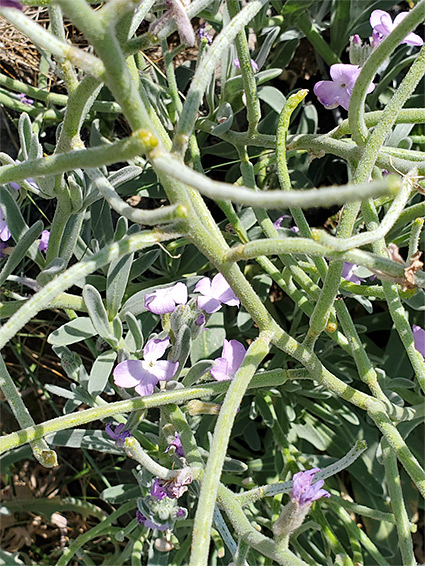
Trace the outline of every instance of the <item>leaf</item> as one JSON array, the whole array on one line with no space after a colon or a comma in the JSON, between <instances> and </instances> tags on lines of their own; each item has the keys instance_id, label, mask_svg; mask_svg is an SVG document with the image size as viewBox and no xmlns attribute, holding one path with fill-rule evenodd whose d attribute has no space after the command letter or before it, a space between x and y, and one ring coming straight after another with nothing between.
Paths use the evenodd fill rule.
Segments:
<instances>
[{"instance_id":1,"label":"leaf","mask_svg":"<svg viewBox=\"0 0 425 566\"><path fill-rule=\"evenodd\" d=\"M200 360L193 365L188 372L182 381L185 387L190 387L199 379L209 371L213 367L214 363L212 360Z\"/></svg>"},{"instance_id":2,"label":"leaf","mask_svg":"<svg viewBox=\"0 0 425 566\"><path fill-rule=\"evenodd\" d=\"M19 207L14 197L9 189L2 187L0 191L0 206L5 216L6 221L14 241L18 242L22 239L24 235L29 229L22 215ZM38 252L37 245L33 244L28 250L28 254L31 259L35 260L36 256Z\"/></svg>"},{"instance_id":3,"label":"leaf","mask_svg":"<svg viewBox=\"0 0 425 566\"><path fill-rule=\"evenodd\" d=\"M94 327L100 336L109 343L116 345L118 345L118 342L112 333L107 313L102 301L100 294L95 287L86 284L83 289L83 298L85 303L91 320Z\"/></svg>"},{"instance_id":4,"label":"leaf","mask_svg":"<svg viewBox=\"0 0 425 566\"><path fill-rule=\"evenodd\" d=\"M11 254L9 256L3 268L0 273L0 287L5 282L7 278L19 264L25 256L32 245L39 236L43 228L43 224L41 221L37 221L34 225L25 232L22 237L17 243Z\"/></svg>"},{"instance_id":5,"label":"leaf","mask_svg":"<svg viewBox=\"0 0 425 566\"><path fill-rule=\"evenodd\" d=\"M137 498L140 494L140 488L132 484L119 484L103 490L100 496L103 500L113 504L118 503L122 503L127 501L132 498Z\"/></svg>"},{"instance_id":6,"label":"leaf","mask_svg":"<svg viewBox=\"0 0 425 566\"><path fill-rule=\"evenodd\" d=\"M88 392L94 397L102 393L107 383L110 376L117 356L116 352L110 350L100 354L96 359L91 370L88 382Z\"/></svg>"},{"instance_id":7,"label":"leaf","mask_svg":"<svg viewBox=\"0 0 425 566\"><path fill-rule=\"evenodd\" d=\"M96 335L96 330L93 325L90 318L86 317L79 317L76 319L68 322L49 335L48 342L53 345L59 346L73 344Z\"/></svg>"},{"instance_id":8,"label":"leaf","mask_svg":"<svg viewBox=\"0 0 425 566\"><path fill-rule=\"evenodd\" d=\"M141 351L143 344L143 337L140 325L138 321L134 315L130 312L125 312L125 322L127 323L128 331L125 341L130 352L133 353Z\"/></svg>"},{"instance_id":9,"label":"leaf","mask_svg":"<svg viewBox=\"0 0 425 566\"><path fill-rule=\"evenodd\" d=\"M219 123L212 129L211 134L218 136L228 131L231 127L233 123L233 111L231 105L227 102L225 102L217 109L216 120Z\"/></svg>"},{"instance_id":10,"label":"leaf","mask_svg":"<svg viewBox=\"0 0 425 566\"><path fill-rule=\"evenodd\" d=\"M276 26L269 31L264 41L263 42L259 52L255 57L255 60L259 68L261 69L265 63L273 45L280 31L280 27Z\"/></svg>"},{"instance_id":11,"label":"leaf","mask_svg":"<svg viewBox=\"0 0 425 566\"><path fill-rule=\"evenodd\" d=\"M108 180L114 188L118 187L138 177L144 170L140 167L132 165L133 166L127 166L122 168L117 171L115 171L109 175Z\"/></svg>"},{"instance_id":12,"label":"leaf","mask_svg":"<svg viewBox=\"0 0 425 566\"><path fill-rule=\"evenodd\" d=\"M258 97L271 107L276 113L280 114L286 102L286 98L277 88L270 86L265 86L258 89Z\"/></svg>"},{"instance_id":13,"label":"leaf","mask_svg":"<svg viewBox=\"0 0 425 566\"><path fill-rule=\"evenodd\" d=\"M121 303L127 287L131 268L134 256L134 252L120 258L119 260L111 262L109 266L107 276L106 301L110 320L112 320L117 314L121 306Z\"/></svg>"},{"instance_id":14,"label":"leaf","mask_svg":"<svg viewBox=\"0 0 425 566\"><path fill-rule=\"evenodd\" d=\"M66 267L66 263L64 259L56 257L37 275L36 279L38 283L42 286L44 286L56 277L56 276L65 271Z\"/></svg>"},{"instance_id":15,"label":"leaf","mask_svg":"<svg viewBox=\"0 0 425 566\"><path fill-rule=\"evenodd\" d=\"M224 328L224 317L222 312L218 312L213 314L208 322L206 330L202 332L193 342L190 354L191 363L194 364L199 360L210 359L214 359L219 353L224 344L224 340L226 336L226 332Z\"/></svg>"}]
</instances>

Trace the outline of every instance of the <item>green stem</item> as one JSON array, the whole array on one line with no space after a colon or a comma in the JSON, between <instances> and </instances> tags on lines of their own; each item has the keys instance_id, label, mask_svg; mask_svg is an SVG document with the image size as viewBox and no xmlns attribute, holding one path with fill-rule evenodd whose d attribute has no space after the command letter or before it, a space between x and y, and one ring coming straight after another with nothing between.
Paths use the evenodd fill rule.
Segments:
<instances>
[{"instance_id":1,"label":"green stem","mask_svg":"<svg viewBox=\"0 0 425 566\"><path fill-rule=\"evenodd\" d=\"M300 10L300 15L296 18L296 23L298 27L305 35L313 47L329 66L342 62L323 38L322 34L316 29L311 20L307 9L304 10Z\"/></svg>"},{"instance_id":2,"label":"green stem","mask_svg":"<svg viewBox=\"0 0 425 566\"><path fill-rule=\"evenodd\" d=\"M416 566L416 560L415 558L409 520L404 501L401 483L395 454L385 438L382 442L382 455L385 471L386 482L387 482L391 507L393 511L398 535L398 547L402 557L403 566Z\"/></svg>"},{"instance_id":3,"label":"green stem","mask_svg":"<svg viewBox=\"0 0 425 566\"><path fill-rule=\"evenodd\" d=\"M314 189L285 192L280 190L262 191L254 191L246 187L236 186L221 182L212 180L186 166L182 162L159 150L152 153L152 163L157 170L169 176L195 188L202 194L216 200L227 200L247 206L260 207L268 209L277 209L298 207L303 208L326 206L333 204L343 204L365 198L391 193L399 183L388 179L364 183L356 186L355 191L352 184L344 186L322 188L318 190Z\"/></svg>"},{"instance_id":4,"label":"green stem","mask_svg":"<svg viewBox=\"0 0 425 566\"><path fill-rule=\"evenodd\" d=\"M417 253L421 235L422 229L424 225L425 219L423 218L416 218L412 224L412 226L409 238L408 258L410 258Z\"/></svg>"},{"instance_id":5,"label":"green stem","mask_svg":"<svg viewBox=\"0 0 425 566\"><path fill-rule=\"evenodd\" d=\"M24 162L17 165L5 165L0 168L0 185L14 181L20 181L29 177L56 175L79 168L99 167L122 161L127 161L143 152L147 152L155 146L157 142L155 137L145 130L138 130L130 137L105 146L97 147L65 153L55 154L50 156Z\"/></svg>"},{"instance_id":6,"label":"green stem","mask_svg":"<svg viewBox=\"0 0 425 566\"><path fill-rule=\"evenodd\" d=\"M21 396L16 387L8 371L2 356L0 354L0 388L8 402L13 413L21 428L33 427L35 424L28 410L22 400ZM51 450L44 439L35 439L30 444L35 458L44 466L48 468L57 466L57 456L54 450Z\"/></svg>"},{"instance_id":7,"label":"green stem","mask_svg":"<svg viewBox=\"0 0 425 566\"><path fill-rule=\"evenodd\" d=\"M65 43L66 41L64 24L61 10L59 6L51 5L48 10L49 14L50 27L53 34ZM75 90L78 85L78 80L73 66L71 62L59 57L58 58L58 66L61 72L62 77L69 93Z\"/></svg>"},{"instance_id":8,"label":"green stem","mask_svg":"<svg viewBox=\"0 0 425 566\"><path fill-rule=\"evenodd\" d=\"M248 135L252 135L256 130L261 117L261 110L257 90L257 86L251 62L251 57L246 36L245 28L236 34L235 43L238 55L244 90L246 98L246 104L248 124ZM239 0L228 0L227 5L229 14L232 18L236 17L240 10Z\"/></svg>"},{"instance_id":9,"label":"green stem","mask_svg":"<svg viewBox=\"0 0 425 566\"><path fill-rule=\"evenodd\" d=\"M220 395L226 392L231 382L214 382L194 387L157 393L150 396L141 397L110 403L104 406L84 410L52 419L41 424L30 426L19 431L0 437L0 453L20 446L48 435L55 432L79 426L91 422L124 413L128 413L140 409L147 409L155 407L162 407L175 403L183 403L192 399L200 399ZM252 379L248 389L254 389L262 387L276 387L283 384L289 378L299 379L308 377L308 373L303 370L273 370L269 372L263 372Z\"/></svg>"},{"instance_id":10,"label":"green stem","mask_svg":"<svg viewBox=\"0 0 425 566\"><path fill-rule=\"evenodd\" d=\"M206 566L208 562L210 531L212 523L214 509L221 473L228 444L235 417L243 397L252 378L257 368L269 351L270 336L260 334L256 341L249 347L241 366L232 380L218 417L207 463L201 485L201 490L193 527L192 550L189 565L194 566Z\"/></svg>"}]
</instances>

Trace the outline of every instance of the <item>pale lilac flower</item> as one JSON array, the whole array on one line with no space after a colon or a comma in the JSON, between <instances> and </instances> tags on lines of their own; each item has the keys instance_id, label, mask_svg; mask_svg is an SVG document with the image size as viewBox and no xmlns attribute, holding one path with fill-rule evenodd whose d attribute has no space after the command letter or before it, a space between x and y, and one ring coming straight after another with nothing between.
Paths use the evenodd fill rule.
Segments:
<instances>
[{"instance_id":1,"label":"pale lilac flower","mask_svg":"<svg viewBox=\"0 0 425 566\"><path fill-rule=\"evenodd\" d=\"M290 228L290 232L291 231L295 233L299 233L299 231L300 231L298 226L294 226Z\"/></svg>"},{"instance_id":2,"label":"pale lilac flower","mask_svg":"<svg viewBox=\"0 0 425 566\"><path fill-rule=\"evenodd\" d=\"M241 365L247 350L241 343L236 340L227 341L225 338L221 357L216 359L214 365L210 371L213 378L218 381L231 380L234 376Z\"/></svg>"},{"instance_id":3,"label":"pale lilac flower","mask_svg":"<svg viewBox=\"0 0 425 566\"><path fill-rule=\"evenodd\" d=\"M168 529L168 522L164 524L159 524L155 523L147 518L138 510L137 509L136 516L138 523L148 528L152 529L156 529L160 531L164 531Z\"/></svg>"},{"instance_id":4,"label":"pale lilac flower","mask_svg":"<svg viewBox=\"0 0 425 566\"><path fill-rule=\"evenodd\" d=\"M160 480L162 487L169 498L174 499L180 498L188 489L187 486L191 484L193 480L193 476L190 467L186 467L182 468L177 476L171 480L165 482Z\"/></svg>"},{"instance_id":5,"label":"pale lilac flower","mask_svg":"<svg viewBox=\"0 0 425 566\"><path fill-rule=\"evenodd\" d=\"M45 252L47 251L50 235L50 231L48 230L43 230L41 234L41 237L40 242L38 248L41 251Z\"/></svg>"},{"instance_id":6,"label":"pale lilac flower","mask_svg":"<svg viewBox=\"0 0 425 566\"><path fill-rule=\"evenodd\" d=\"M150 293L145 296L145 305L146 309L156 314L163 314L173 312L177 304L187 304L188 294L187 287L181 282L179 282L173 286L163 289L158 289Z\"/></svg>"},{"instance_id":7,"label":"pale lilac flower","mask_svg":"<svg viewBox=\"0 0 425 566\"><path fill-rule=\"evenodd\" d=\"M370 20L370 24L373 29L373 42L374 46L378 45L382 40L390 34L393 30L408 14L408 12L402 12L397 15L393 22L390 14L382 10L375 10L371 13ZM422 46L424 42L421 37L411 31L404 39L401 43L403 43L414 46Z\"/></svg>"},{"instance_id":8,"label":"pale lilac flower","mask_svg":"<svg viewBox=\"0 0 425 566\"><path fill-rule=\"evenodd\" d=\"M20 93L18 96L18 97L22 103L29 105L32 105L34 102L34 100L26 97L25 93Z\"/></svg>"},{"instance_id":9,"label":"pale lilac flower","mask_svg":"<svg viewBox=\"0 0 425 566\"><path fill-rule=\"evenodd\" d=\"M289 502L285 505L273 527L274 536L276 541L289 535L301 526L311 507L312 503L322 497L330 497L330 494L322 488L324 481L320 480L312 484L312 481L315 475L321 469L315 468L310 470L299 472L294 475L292 479L292 489Z\"/></svg>"},{"instance_id":10,"label":"pale lilac flower","mask_svg":"<svg viewBox=\"0 0 425 566\"><path fill-rule=\"evenodd\" d=\"M276 231L277 230L281 227L281 225L284 219L289 219L292 217L288 215L281 215L274 223L273 221L273 225Z\"/></svg>"},{"instance_id":11,"label":"pale lilac flower","mask_svg":"<svg viewBox=\"0 0 425 566\"><path fill-rule=\"evenodd\" d=\"M325 481L321 480L311 484L315 474L321 470L318 468L314 468L312 469L296 473L293 477L293 482L291 495L291 499L293 502L297 502L300 507L308 505L310 506L313 502L322 497L330 497L330 494L326 490L322 489Z\"/></svg>"},{"instance_id":12,"label":"pale lilac flower","mask_svg":"<svg viewBox=\"0 0 425 566\"><path fill-rule=\"evenodd\" d=\"M187 512L182 508L179 508L176 512L176 517L179 518L186 516Z\"/></svg>"},{"instance_id":13,"label":"pale lilac flower","mask_svg":"<svg viewBox=\"0 0 425 566\"><path fill-rule=\"evenodd\" d=\"M172 362L164 360L158 361L164 353L170 342L168 337L164 340L156 339L152 339L147 342L143 350L144 356L144 360L127 360L122 362L117 365L113 373L114 377L114 382L117 386L125 388L130 388L134 387L136 392L141 396L150 395L154 392L155 385L160 381L166 381L173 377L177 370L178 366L178 362Z\"/></svg>"},{"instance_id":14,"label":"pale lilac flower","mask_svg":"<svg viewBox=\"0 0 425 566\"><path fill-rule=\"evenodd\" d=\"M211 280L207 277L200 280L195 287L194 291L202 294L204 296L198 298L198 306L210 314L219 310L222 303L231 306L239 306L240 302L227 282L222 274L219 273Z\"/></svg>"},{"instance_id":15,"label":"pale lilac flower","mask_svg":"<svg viewBox=\"0 0 425 566\"><path fill-rule=\"evenodd\" d=\"M175 437L171 443L170 443L164 453L168 453L172 446L173 448L174 446L174 451L177 456L181 458L185 457L184 456L184 452L183 449L179 435L175 432Z\"/></svg>"},{"instance_id":16,"label":"pale lilac flower","mask_svg":"<svg viewBox=\"0 0 425 566\"><path fill-rule=\"evenodd\" d=\"M413 325L412 329L413 331L414 345L417 351L421 353L424 358L425 358L425 331L424 329L417 325Z\"/></svg>"},{"instance_id":17,"label":"pale lilac flower","mask_svg":"<svg viewBox=\"0 0 425 566\"><path fill-rule=\"evenodd\" d=\"M105 428L105 431L110 438L116 441L116 445L122 446L124 443L126 438L130 437L131 435L129 431L125 429L125 424L123 423L118 424L115 428L115 430L112 429L112 424L108 423Z\"/></svg>"},{"instance_id":18,"label":"pale lilac flower","mask_svg":"<svg viewBox=\"0 0 425 566\"><path fill-rule=\"evenodd\" d=\"M154 482L150 491L151 496L155 498L160 501L166 497L167 495L162 486L161 482L157 477L154 481Z\"/></svg>"},{"instance_id":19,"label":"pale lilac flower","mask_svg":"<svg viewBox=\"0 0 425 566\"><path fill-rule=\"evenodd\" d=\"M213 40L213 36L206 31L206 25L205 22L202 26L201 24L196 33L201 40L205 40L209 46L210 45L211 45Z\"/></svg>"},{"instance_id":20,"label":"pale lilac flower","mask_svg":"<svg viewBox=\"0 0 425 566\"><path fill-rule=\"evenodd\" d=\"M38 189L39 189L39 186L35 183L34 179L30 177L30 178L25 179L33 188ZM12 188L15 190L19 190L21 186L21 185L16 182L10 182L9 184L11 188ZM17 164L19 164L22 162L19 160L15 160L16 165Z\"/></svg>"},{"instance_id":21,"label":"pale lilac flower","mask_svg":"<svg viewBox=\"0 0 425 566\"><path fill-rule=\"evenodd\" d=\"M203 315L201 314L195 321L195 325L198 326L203 326L201 325L205 324L205 315Z\"/></svg>"},{"instance_id":22,"label":"pale lilac flower","mask_svg":"<svg viewBox=\"0 0 425 566\"><path fill-rule=\"evenodd\" d=\"M313 90L319 101L328 109L332 109L340 105L348 111L351 96L355 83L361 71L361 67L349 64L334 64L330 68L331 81L320 81L316 83ZM371 82L366 93L372 92L376 86Z\"/></svg>"},{"instance_id":23,"label":"pale lilac flower","mask_svg":"<svg viewBox=\"0 0 425 566\"><path fill-rule=\"evenodd\" d=\"M251 60L251 65L254 72L258 72L259 68L257 63L252 59ZM240 69L240 62L238 58L235 58L233 61L233 65L238 69Z\"/></svg>"},{"instance_id":24,"label":"pale lilac flower","mask_svg":"<svg viewBox=\"0 0 425 566\"><path fill-rule=\"evenodd\" d=\"M11 8L15 8L20 10L24 9L19 1L20 0L0 0L0 7Z\"/></svg>"},{"instance_id":25,"label":"pale lilac flower","mask_svg":"<svg viewBox=\"0 0 425 566\"><path fill-rule=\"evenodd\" d=\"M5 216L2 209L0 207L0 240L4 242L8 240L11 236L11 233L7 225Z\"/></svg>"},{"instance_id":26,"label":"pale lilac flower","mask_svg":"<svg viewBox=\"0 0 425 566\"><path fill-rule=\"evenodd\" d=\"M365 280L364 279L359 277L355 274L355 270L359 267L357 266L359 265L348 262L345 262L343 267L342 274L342 278L343 278L347 281L357 284L361 284L361 282Z\"/></svg>"}]
</instances>

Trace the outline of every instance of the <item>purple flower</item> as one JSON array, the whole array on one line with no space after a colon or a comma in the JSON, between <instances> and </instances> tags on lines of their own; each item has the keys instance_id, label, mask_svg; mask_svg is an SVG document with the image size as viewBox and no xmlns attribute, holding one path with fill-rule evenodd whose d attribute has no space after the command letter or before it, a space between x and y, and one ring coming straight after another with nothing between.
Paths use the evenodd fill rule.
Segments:
<instances>
[{"instance_id":1,"label":"purple flower","mask_svg":"<svg viewBox=\"0 0 425 566\"><path fill-rule=\"evenodd\" d=\"M2 209L0 207L0 240L4 242L8 240L11 236L11 234L6 222L6 219Z\"/></svg>"},{"instance_id":2,"label":"purple flower","mask_svg":"<svg viewBox=\"0 0 425 566\"><path fill-rule=\"evenodd\" d=\"M187 286L180 282L173 286L163 289L158 289L150 293L145 296L145 305L146 309L156 314L163 314L173 312L177 304L186 304L188 296Z\"/></svg>"},{"instance_id":3,"label":"purple flower","mask_svg":"<svg viewBox=\"0 0 425 566\"><path fill-rule=\"evenodd\" d=\"M174 447L174 451L177 456L181 458L184 458L184 453L183 449L179 435L175 432L175 437L173 441L169 444L165 452L166 453L172 448L170 447Z\"/></svg>"},{"instance_id":4,"label":"purple flower","mask_svg":"<svg viewBox=\"0 0 425 566\"><path fill-rule=\"evenodd\" d=\"M183 508L179 508L176 512L176 517L180 518L186 516L187 513Z\"/></svg>"},{"instance_id":5,"label":"purple flower","mask_svg":"<svg viewBox=\"0 0 425 566\"><path fill-rule=\"evenodd\" d=\"M361 71L361 67L349 64L334 64L330 68L331 81L320 81L316 83L313 90L319 101L328 109L332 109L340 105L348 111L351 96L355 83ZM367 91L369 93L373 91L376 86L371 82Z\"/></svg>"},{"instance_id":6,"label":"purple flower","mask_svg":"<svg viewBox=\"0 0 425 566\"><path fill-rule=\"evenodd\" d=\"M201 25L200 26L196 33L201 40L205 40L208 45L211 45L213 40L213 36L206 32L206 25L205 23Z\"/></svg>"},{"instance_id":7,"label":"purple flower","mask_svg":"<svg viewBox=\"0 0 425 566\"><path fill-rule=\"evenodd\" d=\"M151 496L155 498L160 501L166 497L167 495L162 486L162 484L158 478L157 477L154 481L154 482L150 491Z\"/></svg>"},{"instance_id":8,"label":"purple flower","mask_svg":"<svg viewBox=\"0 0 425 566\"><path fill-rule=\"evenodd\" d=\"M323 479L311 484L315 474L321 470L318 468L313 468L313 469L296 473L293 477L293 482L291 496L291 500L297 503L300 507L309 505L310 506L313 502L322 497L330 497L330 494L325 490L321 489L324 484Z\"/></svg>"},{"instance_id":9,"label":"purple flower","mask_svg":"<svg viewBox=\"0 0 425 566\"><path fill-rule=\"evenodd\" d=\"M425 359L425 330L419 326L417 325L413 325L412 329L413 331L414 345L417 351L419 351Z\"/></svg>"},{"instance_id":10,"label":"purple flower","mask_svg":"<svg viewBox=\"0 0 425 566\"><path fill-rule=\"evenodd\" d=\"M156 529L160 531L164 531L168 529L168 523L163 524L163 525L155 523L147 518L138 510L137 509L136 516L138 523L148 528L152 529Z\"/></svg>"},{"instance_id":11,"label":"purple flower","mask_svg":"<svg viewBox=\"0 0 425 566\"><path fill-rule=\"evenodd\" d=\"M365 280L364 279L359 277L355 274L355 271L358 267L358 265L349 262L345 262L343 267L342 274L342 278L343 278L347 281L349 281L356 284L361 284L361 282Z\"/></svg>"},{"instance_id":12,"label":"purple flower","mask_svg":"<svg viewBox=\"0 0 425 566\"><path fill-rule=\"evenodd\" d=\"M241 343L236 340L227 341L225 338L222 353L222 357L216 359L214 365L210 371L213 378L218 381L231 380L241 365L246 353L245 347Z\"/></svg>"},{"instance_id":13,"label":"purple flower","mask_svg":"<svg viewBox=\"0 0 425 566\"><path fill-rule=\"evenodd\" d=\"M20 93L18 96L18 97L22 103L26 104L31 105L34 103L34 100L26 97L25 93Z\"/></svg>"},{"instance_id":14,"label":"purple flower","mask_svg":"<svg viewBox=\"0 0 425 566\"><path fill-rule=\"evenodd\" d=\"M400 12L395 18L393 23L391 16L386 12L382 10L375 10L371 13L370 20L370 24L373 29L373 45L376 46L386 37L390 34L393 30L408 14L408 12ZM401 43L403 43L414 46L422 46L424 42L421 37L411 31L404 39Z\"/></svg>"},{"instance_id":15,"label":"purple flower","mask_svg":"<svg viewBox=\"0 0 425 566\"><path fill-rule=\"evenodd\" d=\"M114 382L117 386L125 388L130 388L134 387L136 392L142 396L149 395L153 393L155 385L160 381L166 381L173 377L177 370L178 366L178 362L163 361L158 361L164 353L170 342L168 337L164 340L156 339L152 339L147 342L144 348L144 360L127 360L122 362L117 365L113 373L114 377Z\"/></svg>"},{"instance_id":16,"label":"purple flower","mask_svg":"<svg viewBox=\"0 0 425 566\"><path fill-rule=\"evenodd\" d=\"M45 252L47 251L50 235L50 231L48 230L43 230L41 234L41 237L40 242L38 248L41 251Z\"/></svg>"},{"instance_id":17,"label":"purple flower","mask_svg":"<svg viewBox=\"0 0 425 566\"><path fill-rule=\"evenodd\" d=\"M254 72L258 72L259 68L257 63L252 59L251 60L251 65ZM235 58L233 61L233 65L238 69L240 69L240 62L238 58Z\"/></svg>"},{"instance_id":18,"label":"purple flower","mask_svg":"<svg viewBox=\"0 0 425 566\"><path fill-rule=\"evenodd\" d=\"M176 477L169 481L161 482L163 489L168 497L172 499L176 499L181 497L188 489L187 486L191 484L193 480L193 476L190 467L186 467L181 469L179 473Z\"/></svg>"},{"instance_id":19,"label":"purple flower","mask_svg":"<svg viewBox=\"0 0 425 566\"><path fill-rule=\"evenodd\" d=\"M116 441L117 445L122 446L124 443L126 438L131 436L130 432L124 428L126 424L122 423L118 424L115 428L115 430L112 429L112 424L108 423L105 428L105 431L110 438Z\"/></svg>"},{"instance_id":20,"label":"purple flower","mask_svg":"<svg viewBox=\"0 0 425 566\"><path fill-rule=\"evenodd\" d=\"M219 273L211 280L207 277L200 280L195 287L194 291L202 294L203 296L198 298L198 306L210 314L219 310L222 303L231 306L239 306L240 302L227 282L221 273Z\"/></svg>"},{"instance_id":21,"label":"purple flower","mask_svg":"<svg viewBox=\"0 0 425 566\"><path fill-rule=\"evenodd\" d=\"M205 324L205 315L201 314L195 321L195 325L198 326L203 326L201 325Z\"/></svg>"},{"instance_id":22,"label":"purple flower","mask_svg":"<svg viewBox=\"0 0 425 566\"><path fill-rule=\"evenodd\" d=\"M33 178L27 178L26 181L27 182L34 188L39 190L39 186L35 182ZM16 182L10 182L9 184L12 189L19 190L21 186L21 185ZM15 160L16 165L22 162L19 160Z\"/></svg>"},{"instance_id":23,"label":"purple flower","mask_svg":"<svg viewBox=\"0 0 425 566\"><path fill-rule=\"evenodd\" d=\"M281 225L284 219L289 219L292 217L289 215L281 215L273 224L273 225L276 231L277 230L281 227Z\"/></svg>"},{"instance_id":24,"label":"purple flower","mask_svg":"<svg viewBox=\"0 0 425 566\"><path fill-rule=\"evenodd\" d=\"M15 8L21 10L23 9L22 5L20 4L19 0L0 0L0 7L11 8Z\"/></svg>"}]
</instances>

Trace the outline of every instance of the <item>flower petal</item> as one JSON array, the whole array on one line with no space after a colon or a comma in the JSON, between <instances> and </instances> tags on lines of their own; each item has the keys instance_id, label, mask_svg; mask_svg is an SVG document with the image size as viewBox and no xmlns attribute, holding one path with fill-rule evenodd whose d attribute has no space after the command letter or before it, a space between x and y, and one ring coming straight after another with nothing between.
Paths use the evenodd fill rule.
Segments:
<instances>
[{"instance_id":1,"label":"flower petal","mask_svg":"<svg viewBox=\"0 0 425 566\"><path fill-rule=\"evenodd\" d=\"M215 360L214 365L211 369L210 372L213 378L218 381L222 381L231 380L232 376L230 374L230 370L229 365L227 361L224 357L220 357Z\"/></svg>"},{"instance_id":2,"label":"flower petal","mask_svg":"<svg viewBox=\"0 0 425 566\"><path fill-rule=\"evenodd\" d=\"M114 382L117 386L125 388L129 388L137 386L145 374L144 366L142 361L138 360L127 360L118 364L115 368L113 372Z\"/></svg>"},{"instance_id":3,"label":"flower petal","mask_svg":"<svg viewBox=\"0 0 425 566\"><path fill-rule=\"evenodd\" d=\"M166 290L162 289L158 289L149 294L145 295L145 305L146 309L156 314L163 314L171 312L175 309L175 302L172 297L173 296L168 295Z\"/></svg>"},{"instance_id":4,"label":"flower petal","mask_svg":"<svg viewBox=\"0 0 425 566\"><path fill-rule=\"evenodd\" d=\"M197 298L199 308L203 310L209 314L211 314L219 310L221 306L221 302L218 300L214 298L206 296L202 296Z\"/></svg>"},{"instance_id":5,"label":"flower petal","mask_svg":"<svg viewBox=\"0 0 425 566\"><path fill-rule=\"evenodd\" d=\"M141 396L145 396L153 394L155 386L158 382L157 377L149 372L145 373L143 381L138 384L135 388L135 391Z\"/></svg>"},{"instance_id":6,"label":"flower petal","mask_svg":"<svg viewBox=\"0 0 425 566\"><path fill-rule=\"evenodd\" d=\"M319 101L322 104L328 109L336 108L339 104L341 92L341 86L332 81L318 81L314 86L313 90Z\"/></svg>"},{"instance_id":7,"label":"flower petal","mask_svg":"<svg viewBox=\"0 0 425 566\"><path fill-rule=\"evenodd\" d=\"M246 353L246 349L240 342L236 340L232 340L228 341L225 338L223 348L222 357L227 360L230 372L232 377L236 373L242 363Z\"/></svg>"},{"instance_id":8,"label":"flower petal","mask_svg":"<svg viewBox=\"0 0 425 566\"><path fill-rule=\"evenodd\" d=\"M422 355L425 359L425 330L419 326L417 325L413 325L412 330L413 328L414 345L415 347Z\"/></svg>"},{"instance_id":9,"label":"flower petal","mask_svg":"<svg viewBox=\"0 0 425 566\"><path fill-rule=\"evenodd\" d=\"M385 11L381 10L375 10L371 13L370 20L370 24L372 28L375 28L376 26L381 24L381 17L384 15L388 15Z\"/></svg>"},{"instance_id":10,"label":"flower petal","mask_svg":"<svg viewBox=\"0 0 425 566\"><path fill-rule=\"evenodd\" d=\"M155 362L162 357L170 343L170 339L167 337L164 339L159 339L157 338L149 340L145 345L143 350L145 362Z\"/></svg>"},{"instance_id":11,"label":"flower petal","mask_svg":"<svg viewBox=\"0 0 425 566\"><path fill-rule=\"evenodd\" d=\"M175 374L178 368L179 362L173 362L164 360L162 361L157 361L154 365L152 369L152 373L157 377L159 381L166 381L172 378Z\"/></svg>"},{"instance_id":12,"label":"flower petal","mask_svg":"<svg viewBox=\"0 0 425 566\"><path fill-rule=\"evenodd\" d=\"M188 291L186 286L183 282L178 282L172 287L167 290L167 294L172 297L176 304L186 304L188 297Z\"/></svg>"},{"instance_id":13,"label":"flower petal","mask_svg":"<svg viewBox=\"0 0 425 566\"><path fill-rule=\"evenodd\" d=\"M197 283L194 289L194 292L198 292L205 296L211 296L211 282L209 278L208 277L204 277Z\"/></svg>"},{"instance_id":14,"label":"flower petal","mask_svg":"<svg viewBox=\"0 0 425 566\"><path fill-rule=\"evenodd\" d=\"M228 283L222 274L218 273L213 279L211 285L212 292L212 296L221 302L230 306L238 306L240 303L239 299L236 296Z\"/></svg>"}]
</instances>

